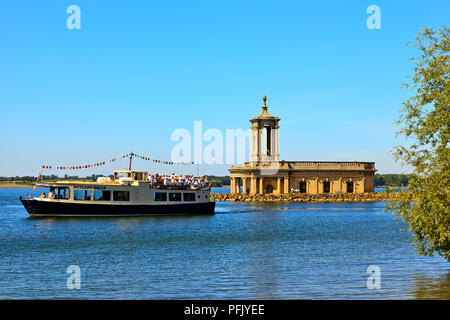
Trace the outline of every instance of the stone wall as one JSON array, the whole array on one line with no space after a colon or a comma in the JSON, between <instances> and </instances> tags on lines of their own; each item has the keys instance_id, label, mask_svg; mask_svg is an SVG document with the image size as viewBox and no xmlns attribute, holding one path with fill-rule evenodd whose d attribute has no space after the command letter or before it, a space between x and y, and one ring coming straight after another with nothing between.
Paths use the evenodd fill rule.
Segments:
<instances>
[{"instance_id":1,"label":"stone wall","mask_svg":"<svg viewBox=\"0 0 450 320\"><path fill-rule=\"evenodd\" d=\"M389 193L382 192L378 193L348 194L304 194L294 193L278 195L268 194L247 195L241 194L211 193L211 200L218 202L223 201L234 201L257 202L362 202L385 201L390 201L398 197L398 193Z\"/></svg>"}]
</instances>

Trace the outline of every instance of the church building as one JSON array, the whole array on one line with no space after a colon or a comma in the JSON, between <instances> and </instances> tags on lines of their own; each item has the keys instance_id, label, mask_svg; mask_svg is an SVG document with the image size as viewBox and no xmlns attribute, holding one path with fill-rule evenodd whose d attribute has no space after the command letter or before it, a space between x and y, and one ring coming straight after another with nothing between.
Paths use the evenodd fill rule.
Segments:
<instances>
[{"instance_id":1,"label":"church building","mask_svg":"<svg viewBox=\"0 0 450 320\"><path fill-rule=\"evenodd\" d=\"M245 162L242 166L235 166L230 168L231 188L230 193L235 194L241 192L245 194L285 194L291 192L311 194L332 193L359 193L374 192L374 175L376 171L374 162L320 161L291 161L279 160L278 132L280 119L271 115L266 104L266 96L264 96L261 114L251 119L251 139L252 149L249 162Z\"/></svg>"}]
</instances>

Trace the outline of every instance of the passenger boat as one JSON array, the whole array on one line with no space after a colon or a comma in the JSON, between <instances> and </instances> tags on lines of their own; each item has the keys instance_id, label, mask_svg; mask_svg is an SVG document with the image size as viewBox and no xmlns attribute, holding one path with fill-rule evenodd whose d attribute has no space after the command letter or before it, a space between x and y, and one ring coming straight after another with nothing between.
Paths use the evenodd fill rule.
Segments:
<instances>
[{"instance_id":1,"label":"passenger boat","mask_svg":"<svg viewBox=\"0 0 450 320\"><path fill-rule=\"evenodd\" d=\"M49 196L30 198L20 198L22 203L31 216L129 216L214 214L215 202L210 200L210 188L207 183L194 179L189 179L189 183L182 181L174 183L167 179L155 179L155 176L149 176L148 172L131 170L114 170L113 179L106 177L97 178L97 182L59 181L50 183L40 182L37 187L49 188Z\"/></svg>"}]
</instances>

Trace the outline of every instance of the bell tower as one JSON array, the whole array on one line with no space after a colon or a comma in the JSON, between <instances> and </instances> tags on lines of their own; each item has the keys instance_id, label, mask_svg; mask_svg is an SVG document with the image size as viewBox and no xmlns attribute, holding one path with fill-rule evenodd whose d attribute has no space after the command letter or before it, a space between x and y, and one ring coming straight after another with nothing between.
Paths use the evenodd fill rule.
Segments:
<instances>
[{"instance_id":1,"label":"bell tower","mask_svg":"<svg viewBox=\"0 0 450 320\"><path fill-rule=\"evenodd\" d=\"M273 117L268 111L268 108L266 104L266 97L264 94L263 101L262 111L260 115L250 119L252 134L252 150L250 158L250 163L269 162L279 162L278 134L279 127L277 123L281 120L277 117Z\"/></svg>"}]
</instances>

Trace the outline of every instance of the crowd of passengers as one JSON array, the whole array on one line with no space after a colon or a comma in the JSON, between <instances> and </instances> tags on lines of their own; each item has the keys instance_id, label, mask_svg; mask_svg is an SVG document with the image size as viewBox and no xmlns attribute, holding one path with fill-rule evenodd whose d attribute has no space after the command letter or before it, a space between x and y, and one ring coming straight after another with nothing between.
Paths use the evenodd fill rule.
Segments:
<instances>
[{"instance_id":1,"label":"crowd of passengers","mask_svg":"<svg viewBox=\"0 0 450 320\"><path fill-rule=\"evenodd\" d=\"M163 184L166 186L187 186L199 187L201 188L207 186L208 182L207 177L203 178L204 177L193 177L193 175L177 175L173 173L171 175L167 174L153 174L149 175L149 180L154 184L159 184L157 183Z\"/></svg>"}]
</instances>

